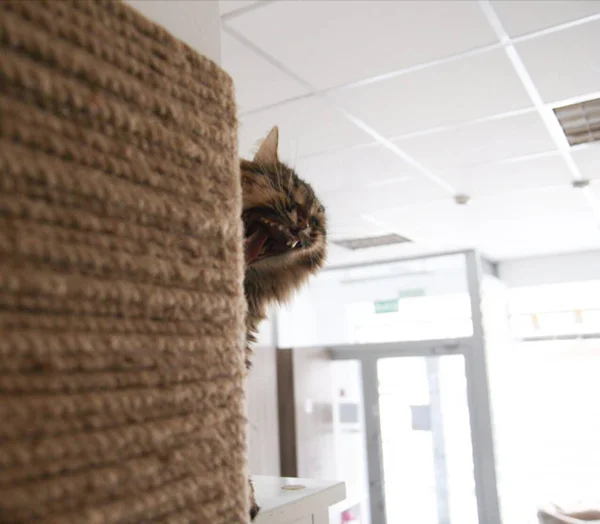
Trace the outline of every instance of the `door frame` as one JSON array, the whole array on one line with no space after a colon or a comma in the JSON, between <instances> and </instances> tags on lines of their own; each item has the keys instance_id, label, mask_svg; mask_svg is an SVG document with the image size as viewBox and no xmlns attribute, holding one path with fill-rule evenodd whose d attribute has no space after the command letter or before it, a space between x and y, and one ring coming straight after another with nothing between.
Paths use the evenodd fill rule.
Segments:
<instances>
[{"instance_id":1,"label":"door frame","mask_svg":"<svg viewBox=\"0 0 600 524\"><path fill-rule=\"evenodd\" d=\"M367 454L367 465L371 519L371 524L397 524L386 522L383 459L383 455L379 414L379 400L377 362L381 359L386 358L419 357L438 357L450 355L465 355L466 339L445 339L447 340L373 344L363 344L359 346L339 347L331 348L331 355L333 360L359 360L361 364L361 377L362 383L365 432L365 442ZM447 524L448 519L447 511L442 510L444 519L439 523Z\"/></svg>"},{"instance_id":2,"label":"door frame","mask_svg":"<svg viewBox=\"0 0 600 524\"><path fill-rule=\"evenodd\" d=\"M369 492L372 524L397 524L386 522L383 482L382 454L378 410L377 360L381 358L411 356L439 356L460 354L464 356L476 497L479 524L501 524L500 508L498 495L487 362L485 336L481 306L483 269L485 262L475 250L464 251L473 328L472 337L452 339L345 345L329 347L333 360L357 360L361 361L364 401L364 414L368 463Z\"/></svg>"}]
</instances>

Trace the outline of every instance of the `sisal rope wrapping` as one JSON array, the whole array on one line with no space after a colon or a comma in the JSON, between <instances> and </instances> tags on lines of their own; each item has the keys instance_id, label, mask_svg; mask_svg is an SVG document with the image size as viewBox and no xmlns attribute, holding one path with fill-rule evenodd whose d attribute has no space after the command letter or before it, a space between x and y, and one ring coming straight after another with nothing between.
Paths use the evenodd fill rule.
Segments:
<instances>
[{"instance_id":1,"label":"sisal rope wrapping","mask_svg":"<svg viewBox=\"0 0 600 524\"><path fill-rule=\"evenodd\" d=\"M248 521L248 498L243 384L244 376L244 332L243 265L236 113L232 81L219 67L118 1L46 1L0 2L0 522L121 523L160 522L232 523Z\"/></svg>"}]
</instances>

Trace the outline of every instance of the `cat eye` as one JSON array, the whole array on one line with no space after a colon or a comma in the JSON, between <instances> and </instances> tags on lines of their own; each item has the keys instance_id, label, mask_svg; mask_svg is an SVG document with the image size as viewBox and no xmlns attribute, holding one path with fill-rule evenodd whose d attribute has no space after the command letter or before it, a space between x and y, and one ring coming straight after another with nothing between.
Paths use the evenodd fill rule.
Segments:
<instances>
[{"instance_id":1,"label":"cat eye","mask_svg":"<svg viewBox=\"0 0 600 524\"><path fill-rule=\"evenodd\" d=\"M316 217L312 216L311 216L309 220L310 225L313 227L318 227L320 223L320 222Z\"/></svg>"}]
</instances>

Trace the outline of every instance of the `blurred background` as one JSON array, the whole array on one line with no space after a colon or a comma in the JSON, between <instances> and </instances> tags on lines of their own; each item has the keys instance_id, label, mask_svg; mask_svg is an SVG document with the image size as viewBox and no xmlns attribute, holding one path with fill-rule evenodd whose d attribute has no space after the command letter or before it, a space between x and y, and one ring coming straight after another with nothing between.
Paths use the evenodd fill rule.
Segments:
<instances>
[{"instance_id":1,"label":"blurred background","mask_svg":"<svg viewBox=\"0 0 600 524\"><path fill-rule=\"evenodd\" d=\"M551 501L568 506L598 495L600 460L600 340L600 12L599 1L282 1L270 2L220 2L222 27L222 64L235 80L240 108L240 154L248 157L273 124L280 125L280 156L313 185L329 211L330 257L327 269L287 307L274 311L264 331L265 360L270 346L292 351L296 382L289 408L295 410L298 453L295 474L346 479L349 499L332 511L331 522L451 524L535 523L537 507ZM260 424L269 393L263 390L255 399L256 448L268 429ZM254 468L279 475L278 465L266 462ZM282 448L284 470L291 466Z\"/></svg>"},{"instance_id":2,"label":"blurred background","mask_svg":"<svg viewBox=\"0 0 600 524\"><path fill-rule=\"evenodd\" d=\"M600 479L600 106L600 2L595 0L395 1L221 1L214 29L221 37L214 56L234 79L239 103L240 155L248 158L273 124L280 127L280 157L312 184L329 212L330 255L327 267L289 305L273 310L264 324L249 385L252 472L258 474L341 479L347 481L348 499L331 509L331 523L418 524L534 524L538 507L552 501L569 507L598 498ZM166 3L131 2L155 13L167 27L186 28L191 42L203 36L193 33L198 2L183 2L178 20Z\"/></svg>"}]
</instances>

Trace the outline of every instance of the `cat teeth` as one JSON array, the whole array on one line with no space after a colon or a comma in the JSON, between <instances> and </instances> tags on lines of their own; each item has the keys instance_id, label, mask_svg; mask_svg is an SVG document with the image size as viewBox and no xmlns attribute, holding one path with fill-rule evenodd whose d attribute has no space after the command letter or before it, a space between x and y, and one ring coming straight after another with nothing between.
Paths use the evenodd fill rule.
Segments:
<instances>
[{"instance_id":1,"label":"cat teeth","mask_svg":"<svg viewBox=\"0 0 600 524\"><path fill-rule=\"evenodd\" d=\"M292 248L294 248L298 245L299 241L297 240L292 240L294 241L289 241L287 245Z\"/></svg>"}]
</instances>

